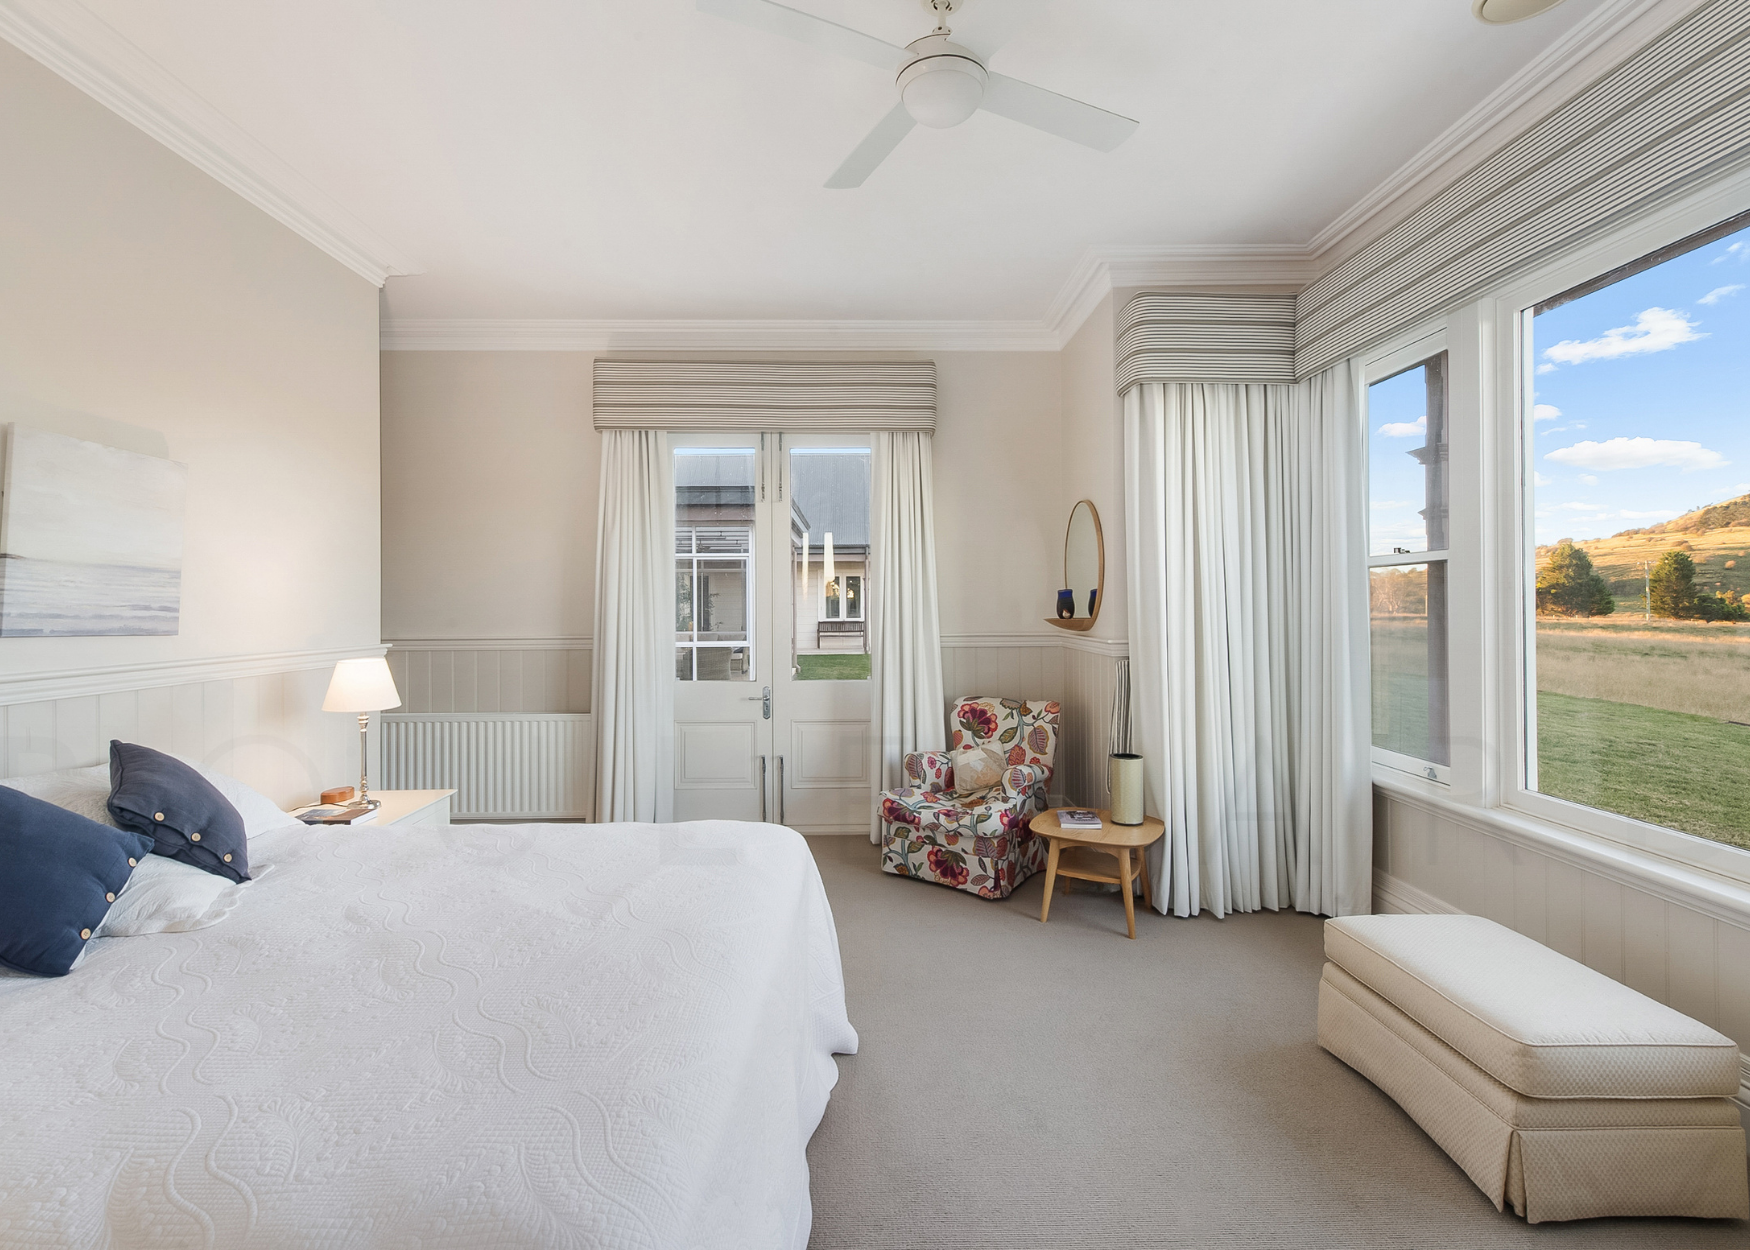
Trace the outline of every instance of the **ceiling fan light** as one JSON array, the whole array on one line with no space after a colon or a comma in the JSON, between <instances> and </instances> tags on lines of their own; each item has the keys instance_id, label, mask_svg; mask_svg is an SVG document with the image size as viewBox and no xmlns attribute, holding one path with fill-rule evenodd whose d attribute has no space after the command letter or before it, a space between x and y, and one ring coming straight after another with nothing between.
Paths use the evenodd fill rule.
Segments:
<instances>
[{"instance_id":1,"label":"ceiling fan light","mask_svg":"<svg viewBox=\"0 0 1750 1250\"><path fill-rule=\"evenodd\" d=\"M980 106L988 79L984 66L970 56L951 51L918 56L901 70L897 82L904 108L918 124L936 128L949 128L967 120Z\"/></svg>"}]
</instances>

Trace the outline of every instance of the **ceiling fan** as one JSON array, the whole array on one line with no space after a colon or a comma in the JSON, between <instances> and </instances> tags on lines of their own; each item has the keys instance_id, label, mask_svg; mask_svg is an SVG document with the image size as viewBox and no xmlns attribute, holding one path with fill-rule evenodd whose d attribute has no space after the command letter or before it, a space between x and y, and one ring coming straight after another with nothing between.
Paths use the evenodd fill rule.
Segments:
<instances>
[{"instance_id":1,"label":"ceiling fan","mask_svg":"<svg viewBox=\"0 0 1750 1250\"><path fill-rule=\"evenodd\" d=\"M700 10L894 72L901 102L885 115L824 184L831 189L859 187L917 123L941 129L958 125L980 108L1104 152L1117 147L1137 129L1139 122L988 70L973 52L950 41L949 18L964 0L921 0L924 7L937 21L933 30L903 48L831 21L767 0L696 0Z\"/></svg>"}]
</instances>

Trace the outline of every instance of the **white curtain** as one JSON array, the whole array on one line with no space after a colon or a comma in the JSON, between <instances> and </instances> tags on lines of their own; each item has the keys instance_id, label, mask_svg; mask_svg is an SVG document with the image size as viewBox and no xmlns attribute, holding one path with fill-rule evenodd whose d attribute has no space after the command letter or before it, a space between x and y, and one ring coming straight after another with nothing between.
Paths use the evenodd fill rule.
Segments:
<instances>
[{"instance_id":1,"label":"white curtain","mask_svg":"<svg viewBox=\"0 0 1750 1250\"><path fill-rule=\"evenodd\" d=\"M1145 757L1146 807L1167 822L1167 837L1151 860L1157 907L1181 916L1287 906L1336 914L1367 909L1371 874L1367 752L1352 749L1365 723L1365 578L1359 448L1352 396L1345 410L1340 379L1322 378L1300 386L1192 383L1140 384L1124 397L1133 747Z\"/></svg>"},{"instance_id":2,"label":"white curtain","mask_svg":"<svg viewBox=\"0 0 1750 1250\"><path fill-rule=\"evenodd\" d=\"M943 694L933 512L933 435L920 431L877 431L873 437L871 577L869 596L874 704L874 748L877 791L903 785L903 759L908 752L945 749L945 703ZM871 839L880 841L879 811L872 818Z\"/></svg>"},{"instance_id":3,"label":"white curtain","mask_svg":"<svg viewBox=\"0 0 1750 1250\"><path fill-rule=\"evenodd\" d=\"M667 432L644 430L603 430L601 443L592 706L596 743L595 805L599 821L669 821L673 813L674 551L674 502Z\"/></svg>"},{"instance_id":4,"label":"white curtain","mask_svg":"<svg viewBox=\"0 0 1750 1250\"><path fill-rule=\"evenodd\" d=\"M1294 904L1300 910L1335 916L1370 913L1372 894L1372 801L1370 756L1369 637L1366 462L1362 410L1363 377L1356 363L1346 360L1296 385L1290 436L1295 508L1290 523L1289 596L1298 605L1289 655L1289 685L1294 731L1295 857Z\"/></svg>"}]
</instances>

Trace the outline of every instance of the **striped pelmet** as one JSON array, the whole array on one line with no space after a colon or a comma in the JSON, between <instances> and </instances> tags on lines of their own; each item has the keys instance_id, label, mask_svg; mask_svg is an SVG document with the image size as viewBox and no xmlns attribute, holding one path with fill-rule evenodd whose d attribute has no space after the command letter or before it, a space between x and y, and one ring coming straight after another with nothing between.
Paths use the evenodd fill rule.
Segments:
<instances>
[{"instance_id":1,"label":"striped pelmet","mask_svg":"<svg viewBox=\"0 0 1750 1250\"><path fill-rule=\"evenodd\" d=\"M1169 292L1137 294L1126 305L1119 325L1115 387L1121 393L1138 382L1294 382L1296 299L1292 296Z\"/></svg>"},{"instance_id":2,"label":"striped pelmet","mask_svg":"<svg viewBox=\"0 0 1750 1250\"><path fill-rule=\"evenodd\" d=\"M597 359L594 364L593 415L596 429L737 429L831 431L934 430L936 422L936 374L934 362L670 362Z\"/></svg>"},{"instance_id":3,"label":"striped pelmet","mask_svg":"<svg viewBox=\"0 0 1750 1250\"><path fill-rule=\"evenodd\" d=\"M1295 372L1307 377L1373 342L1403 331L1439 309L1481 295L1519 269L1579 242L1595 231L1750 158L1750 2L1715 0L1690 16L1469 172L1414 215L1334 269L1300 295Z\"/></svg>"}]
</instances>

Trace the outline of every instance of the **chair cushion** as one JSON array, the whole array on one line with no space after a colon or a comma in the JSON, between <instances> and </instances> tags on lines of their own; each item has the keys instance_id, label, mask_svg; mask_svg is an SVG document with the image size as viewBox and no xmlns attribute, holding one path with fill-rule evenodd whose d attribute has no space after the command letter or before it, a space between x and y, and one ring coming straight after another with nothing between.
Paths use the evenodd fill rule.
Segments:
<instances>
[{"instance_id":1,"label":"chair cushion","mask_svg":"<svg viewBox=\"0 0 1750 1250\"><path fill-rule=\"evenodd\" d=\"M1332 919L1325 924L1326 957L1507 1086L1527 1096L1543 1098L1674 1098L1734 1095L1739 1089L1739 1050L1733 1040L1569 958L1486 918L1473 916L1379 915Z\"/></svg>"}]
</instances>

